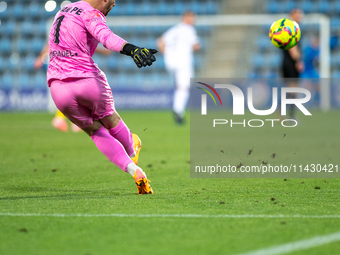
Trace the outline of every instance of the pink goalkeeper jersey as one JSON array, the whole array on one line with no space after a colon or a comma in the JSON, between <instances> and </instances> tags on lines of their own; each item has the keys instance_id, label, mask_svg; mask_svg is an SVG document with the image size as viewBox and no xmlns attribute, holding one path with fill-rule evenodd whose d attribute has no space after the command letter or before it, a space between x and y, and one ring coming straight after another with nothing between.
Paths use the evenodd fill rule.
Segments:
<instances>
[{"instance_id":1,"label":"pink goalkeeper jersey","mask_svg":"<svg viewBox=\"0 0 340 255\"><path fill-rule=\"evenodd\" d=\"M54 79L61 80L68 78L87 77L93 77L104 76L104 74L93 61L92 57L99 42L100 42L107 48L113 51L119 52L122 46L126 41L113 33L107 26L105 16L99 11L95 9L88 3L83 1L79 1L67 5L56 14L49 38L49 52L50 60L47 75L47 79L49 87Z\"/></svg>"}]
</instances>

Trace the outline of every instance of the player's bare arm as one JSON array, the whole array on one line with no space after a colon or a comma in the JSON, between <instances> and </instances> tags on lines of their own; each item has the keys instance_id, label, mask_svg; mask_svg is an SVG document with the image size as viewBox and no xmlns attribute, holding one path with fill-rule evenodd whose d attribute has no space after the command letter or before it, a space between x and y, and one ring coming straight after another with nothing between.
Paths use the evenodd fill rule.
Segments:
<instances>
[{"instance_id":1,"label":"player's bare arm","mask_svg":"<svg viewBox=\"0 0 340 255\"><path fill-rule=\"evenodd\" d=\"M200 50L201 49L201 45L198 43L193 46L193 50L196 52Z\"/></svg>"},{"instance_id":2,"label":"player's bare arm","mask_svg":"<svg viewBox=\"0 0 340 255\"><path fill-rule=\"evenodd\" d=\"M296 69L301 73L304 69L304 64L302 60L301 59L301 54L298 48L299 47L294 47L288 50L288 51L290 55L296 62Z\"/></svg>"},{"instance_id":3,"label":"player's bare arm","mask_svg":"<svg viewBox=\"0 0 340 255\"><path fill-rule=\"evenodd\" d=\"M162 38L158 38L157 41L157 47L162 54L164 54L165 47L165 43L163 39Z\"/></svg>"},{"instance_id":4,"label":"player's bare arm","mask_svg":"<svg viewBox=\"0 0 340 255\"><path fill-rule=\"evenodd\" d=\"M105 48L101 47L97 47L95 51L95 53L97 53L104 56L108 56L112 54L112 51L109 50Z\"/></svg>"},{"instance_id":5,"label":"player's bare arm","mask_svg":"<svg viewBox=\"0 0 340 255\"><path fill-rule=\"evenodd\" d=\"M47 43L42 50L39 55L36 59L34 65L35 69L41 69L42 65L43 67L43 62L44 56L46 53L47 55L49 50L49 46Z\"/></svg>"}]
</instances>

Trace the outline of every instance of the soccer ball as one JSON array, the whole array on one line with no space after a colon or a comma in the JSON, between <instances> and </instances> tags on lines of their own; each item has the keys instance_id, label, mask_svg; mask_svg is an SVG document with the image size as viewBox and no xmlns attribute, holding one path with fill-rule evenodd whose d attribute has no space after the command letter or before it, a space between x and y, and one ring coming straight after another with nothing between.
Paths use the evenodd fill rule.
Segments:
<instances>
[{"instance_id":1,"label":"soccer ball","mask_svg":"<svg viewBox=\"0 0 340 255\"><path fill-rule=\"evenodd\" d=\"M299 41L301 37L301 33L299 25L294 21L287 19L283 18L276 21L271 25L269 32L269 36L272 43L278 48L285 50L287 50L295 46Z\"/></svg>"}]
</instances>

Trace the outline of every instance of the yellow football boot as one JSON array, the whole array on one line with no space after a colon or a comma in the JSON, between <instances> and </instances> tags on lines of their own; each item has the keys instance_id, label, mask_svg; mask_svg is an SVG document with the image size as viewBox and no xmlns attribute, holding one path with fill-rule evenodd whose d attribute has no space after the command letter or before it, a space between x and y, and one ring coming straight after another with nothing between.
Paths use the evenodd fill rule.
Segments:
<instances>
[{"instance_id":1,"label":"yellow football boot","mask_svg":"<svg viewBox=\"0 0 340 255\"><path fill-rule=\"evenodd\" d=\"M133 162L137 165L138 165L138 160L141 147L141 141L137 135L136 134L132 134L134 145L135 156L132 158L131 158Z\"/></svg>"}]
</instances>

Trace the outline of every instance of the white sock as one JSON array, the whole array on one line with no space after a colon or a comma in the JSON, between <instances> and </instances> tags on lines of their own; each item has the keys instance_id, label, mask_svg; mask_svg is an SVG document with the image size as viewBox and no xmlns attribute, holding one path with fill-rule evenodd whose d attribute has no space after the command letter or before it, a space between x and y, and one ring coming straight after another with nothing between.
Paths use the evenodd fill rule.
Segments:
<instances>
[{"instance_id":1,"label":"white sock","mask_svg":"<svg viewBox=\"0 0 340 255\"><path fill-rule=\"evenodd\" d=\"M174 94L173 108L174 112L182 116L184 116L185 108L187 104L189 97L189 92L188 90L180 89L176 89L175 93Z\"/></svg>"},{"instance_id":2,"label":"white sock","mask_svg":"<svg viewBox=\"0 0 340 255\"><path fill-rule=\"evenodd\" d=\"M128 173L132 174L130 175L132 176L134 175L136 170L138 169L143 170L140 168L132 162L128 164L127 169Z\"/></svg>"}]
</instances>

